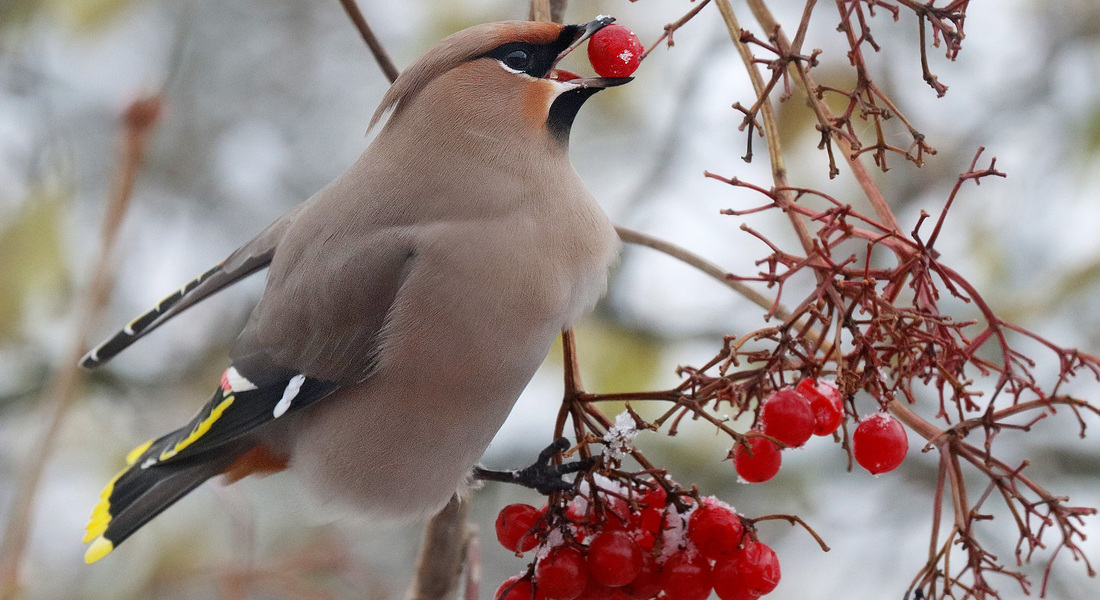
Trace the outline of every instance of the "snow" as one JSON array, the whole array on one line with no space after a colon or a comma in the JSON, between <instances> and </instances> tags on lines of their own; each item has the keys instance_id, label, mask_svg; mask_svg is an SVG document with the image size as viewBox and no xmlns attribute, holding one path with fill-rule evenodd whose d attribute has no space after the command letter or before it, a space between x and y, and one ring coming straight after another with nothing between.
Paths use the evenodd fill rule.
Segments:
<instances>
[{"instance_id":1,"label":"snow","mask_svg":"<svg viewBox=\"0 0 1100 600\"><path fill-rule=\"evenodd\" d=\"M603 438L606 445L603 455L606 460L617 462L621 461L623 457L634 449L634 440L640 433L636 426L634 419L627 410L617 415L614 426L610 428Z\"/></svg>"}]
</instances>

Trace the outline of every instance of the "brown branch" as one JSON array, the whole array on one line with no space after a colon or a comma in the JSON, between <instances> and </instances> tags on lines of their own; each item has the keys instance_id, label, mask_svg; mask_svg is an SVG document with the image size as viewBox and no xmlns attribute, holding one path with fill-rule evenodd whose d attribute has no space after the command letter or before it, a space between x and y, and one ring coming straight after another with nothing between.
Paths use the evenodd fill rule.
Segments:
<instances>
[{"instance_id":1,"label":"brown branch","mask_svg":"<svg viewBox=\"0 0 1100 600\"><path fill-rule=\"evenodd\" d=\"M674 45L673 34L699 13L711 0L701 0L697 5L676 21L665 25L663 33L641 55L640 60L644 60L654 49L667 39L667 46L670 48Z\"/></svg>"},{"instance_id":2,"label":"brown branch","mask_svg":"<svg viewBox=\"0 0 1100 600\"><path fill-rule=\"evenodd\" d=\"M531 0L530 4L528 20L535 21L562 23L567 2L566 0Z\"/></svg>"},{"instance_id":3,"label":"brown branch","mask_svg":"<svg viewBox=\"0 0 1100 600\"><path fill-rule=\"evenodd\" d=\"M414 573L414 579L405 595L403 600L442 600L456 597L467 555L467 549L473 533L467 522L469 507L468 501L456 494L444 508L430 520L426 527Z\"/></svg>"},{"instance_id":4,"label":"brown branch","mask_svg":"<svg viewBox=\"0 0 1100 600\"><path fill-rule=\"evenodd\" d=\"M401 73L393 62L388 53L373 32L359 8L355 0L340 0L342 6L372 53L376 61L389 81L394 82Z\"/></svg>"},{"instance_id":5,"label":"brown branch","mask_svg":"<svg viewBox=\"0 0 1100 600\"><path fill-rule=\"evenodd\" d=\"M802 519L796 515L776 514L749 519L754 525L760 522L770 520L785 520L793 526L799 525L809 533L819 545L823 552L829 552L830 548L817 532L813 529Z\"/></svg>"},{"instance_id":6,"label":"brown branch","mask_svg":"<svg viewBox=\"0 0 1100 600\"><path fill-rule=\"evenodd\" d=\"M765 309L771 309L774 301L754 290L742 282L735 280L731 274L703 258L681 247L661 239L621 226L615 226L621 240L627 243L645 246L663 253L692 266L732 289L752 302ZM774 313L784 320L790 316L790 311L780 306Z\"/></svg>"},{"instance_id":7,"label":"brown branch","mask_svg":"<svg viewBox=\"0 0 1100 600\"><path fill-rule=\"evenodd\" d=\"M768 98L771 84L765 84L755 65L755 60L747 46L742 40L742 31L729 0L715 0L727 28L728 32L744 63L756 93L768 148L774 185L779 191L791 188L787 178L787 171L781 146L778 120L774 108ZM813 241L807 225L797 214L787 211L788 216L805 252L809 254L813 248ZM785 192L779 192L776 198L781 201L783 209L794 203L789 194ZM815 0L806 5L809 9ZM791 50L788 43L787 51ZM784 56L792 56L788 53Z\"/></svg>"},{"instance_id":8,"label":"brown branch","mask_svg":"<svg viewBox=\"0 0 1100 600\"><path fill-rule=\"evenodd\" d=\"M21 470L15 496L5 524L3 542L0 546L0 598L9 599L18 595L19 572L33 519L34 505L43 472L52 452L65 417L84 379L84 372L78 368L78 361L85 351L87 337L109 295L113 282L114 254L118 231L130 203L135 182L142 166L154 127L161 117L164 100L162 95L158 94L135 100L122 115L122 128L119 135L116 168L102 223L100 246L88 288L77 310L79 315L62 362L38 404L39 417L36 421L46 423L35 443L31 444L32 452Z\"/></svg>"}]
</instances>

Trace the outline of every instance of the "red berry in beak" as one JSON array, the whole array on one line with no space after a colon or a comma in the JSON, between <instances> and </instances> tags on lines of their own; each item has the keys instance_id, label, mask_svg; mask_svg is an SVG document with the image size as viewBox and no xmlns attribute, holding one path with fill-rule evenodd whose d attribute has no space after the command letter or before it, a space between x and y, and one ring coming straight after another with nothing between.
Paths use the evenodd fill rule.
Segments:
<instances>
[{"instance_id":1,"label":"red berry in beak","mask_svg":"<svg viewBox=\"0 0 1100 600\"><path fill-rule=\"evenodd\" d=\"M632 75L639 65L644 48L638 38L630 29L618 24L611 24L599 30L589 39L588 52L589 59L595 71L602 77L626 77Z\"/></svg>"}]
</instances>

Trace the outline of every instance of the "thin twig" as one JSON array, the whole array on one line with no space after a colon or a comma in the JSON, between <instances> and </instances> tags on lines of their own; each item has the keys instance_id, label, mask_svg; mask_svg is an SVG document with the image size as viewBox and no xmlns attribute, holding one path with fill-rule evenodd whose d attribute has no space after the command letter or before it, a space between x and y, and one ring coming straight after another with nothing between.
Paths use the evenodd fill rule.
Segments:
<instances>
[{"instance_id":1,"label":"thin twig","mask_svg":"<svg viewBox=\"0 0 1100 600\"><path fill-rule=\"evenodd\" d=\"M733 278L731 274L703 258L675 244L622 226L616 226L616 231L623 242L644 246L666 254L699 270L732 289L750 301L785 321L791 318L792 314L789 309L749 287L744 283ZM832 343L821 339L816 331L808 329L805 336L816 344L820 342L823 353L827 356L832 353Z\"/></svg>"},{"instance_id":2,"label":"thin twig","mask_svg":"<svg viewBox=\"0 0 1100 600\"><path fill-rule=\"evenodd\" d=\"M768 97L769 91L768 85L764 83L755 65L755 60L747 46L741 39L741 29L729 0L715 0L729 33L729 34L743 61L756 93L768 148L773 180L777 191L776 197L787 214L804 250L807 255L811 254L814 246L812 236L804 220L796 213L785 208L794 204L791 194L787 191L791 186L787 177L787 171L781 145L778 121L774 108Z\"/></svg>"},{"instance_id":3,"label":"thin twig","mask_svg":"<svg viewBox=\"0 0 1100 600\"><path fill-rule=\"evenodd\" d=\"M878 219L900 235L904 233L894 214L860 158L855 155L854 149L846 136L834 135L833 139L841 148L841 153L875 212ZM795 80L800 82L810 105L818 116L819 121L824 124L835 122L835 118L827 104L815 92L818 88L808 71L808 67L799 62L793 62L788 65L788 69L793 69L798 76ZM775 32L781 52L789 49L791 44L763 0L747 0L747 4L760 25L766 31Z\"/></svg>"},{"instance_id":4,"label":"thin twig","mask_svg":"<svg viewBox=\"0 0 1100 600\"><path fill-rule=\"evenodd\" d=\"M359 8L355 0L340 0L341 4L373 55L376 61L387 78L391 83L396 80L400 73L387 52L373 32Z\"/></svg>"},{"instance_id":5,"label":"thin twig","mask_svg":"<svg viewBox=\"0 0 1100 600\"><path fill-rule=\"evenodd\" d=\"M771 309L774 301L754 290L742 282L733 279L731 274L703 258L681 247L664 240L621 226L616 226L616 231L623 242L645 246L668 255L697 269L717 280L764 309ZM786 308L781 307L774 313L782 319L788 318L791 314Z\"/></svg>"},{"instance_id":6,"label":"thin twig","mask_svg":"<svg viewBox=\"0 0 1100 600\"><path fill-rule=\"evenodd\" d=\"M668 41L667 45L671 48L674 44L673 37L674 32L685 25L689 21L697 15L711 0L701 0L697 5L676 21L665 25L663 33L641 55L640 60L644 60L654 49L667 39Z\"/></svg>"}]
</instances>

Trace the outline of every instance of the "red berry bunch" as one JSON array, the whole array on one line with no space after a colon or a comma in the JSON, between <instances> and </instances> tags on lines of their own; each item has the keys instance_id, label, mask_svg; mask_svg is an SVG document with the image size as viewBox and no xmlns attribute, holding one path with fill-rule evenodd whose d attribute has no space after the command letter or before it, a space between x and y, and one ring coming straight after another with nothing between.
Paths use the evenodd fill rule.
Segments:
<instances>
[{"instance_id":1,"label":"red berry bunch","mask_svg":"<svg viewBox=\"0 0 1100 600\"><path fill-rule=\"evenodd\" d=\"M795 386L783 388L772 393L763 403L760 414L761 430L749 433L762 433L778 440L788 447L800 447L814 435L825 436L832 435L844 420L843 403L837 386L829 381L805 378ZM903 461L908 449L908 441L904 426L893 417L883 412L866 418L860 422L852 436L852 452L857 462L872 474L881 474L897 468ZM781 465L781 448L767 439L760 437L749 437L746 445L739 445L734 449L733 456L736 471L743 481L751 483L765 482L775 476Z\"/></svg>"},{"instance_id":2,"label":"red berry bunch","mask_svg":"<svg viewBox=\"0 0 1100 600\"><path fill-rule=\"evenodd\" d=\"M762 433L778 440L788 447L801 447L812 437L832 435L844 420L843 402L837 386L829 381L805 378L795 386L783 388L772 393L762 404L760 416L761 429L749 433ZM896 424L887 435L885 426L869 425L863 434L858 429L853 438L853 451L859 464L876 474L891 470L899 465L907 448L904 429L896 420L885 416ZM775 476L781 465L781 448L764 437L752 437L747 440L747 447L739 444L734 450L733 457L736 471L743 481L751 483L765 482ZM863 438L862 444L856 444L855 437ZM900 441L887 441L887 437L897 440L900 433ZM854 449L858 446L863 446L861 452ZM869 433L872 428L880 433ZM861 455L866 457L866 461L859 459Z\"/></svg>"},{"instance_id":3,"label":"red berry bunch","mask_svg":"<svg viewBox=\"0 0 1100 600\"><path fill-rule=\"evenodd\" d=\"M588 50L589 59L595 71L602 77L626 77L632 75L639 65L644 48L636 35L627 27L616 24L611 24L600 29L589 39Z\"/></svg>"},{"instance_id":4,"label":"red berry bunch","mask_svg":"<svg viewBox=\"0 0 1100 600\"><path fill-rule=\"evenodd\" d=\"M604 479L597 491L598 502L580 495L558 512L558 522L552 522L554 511L547 515L528 505L511 505L502 510L497 521L498 540L508 549L521 553L530 548L527 535L539 537L534 568L530 572L510 578L499 586L494 600L650 600L659 596L668 600L706 600L713 590L723 600L753 600L773 590L779 580L779 566L773 550L748 537L740 517L727 505L713 498L706 498L700 507L691 497L684 496L677 502L669 502L664 488L626 490Z\"/></svg>"}]
</instances>

